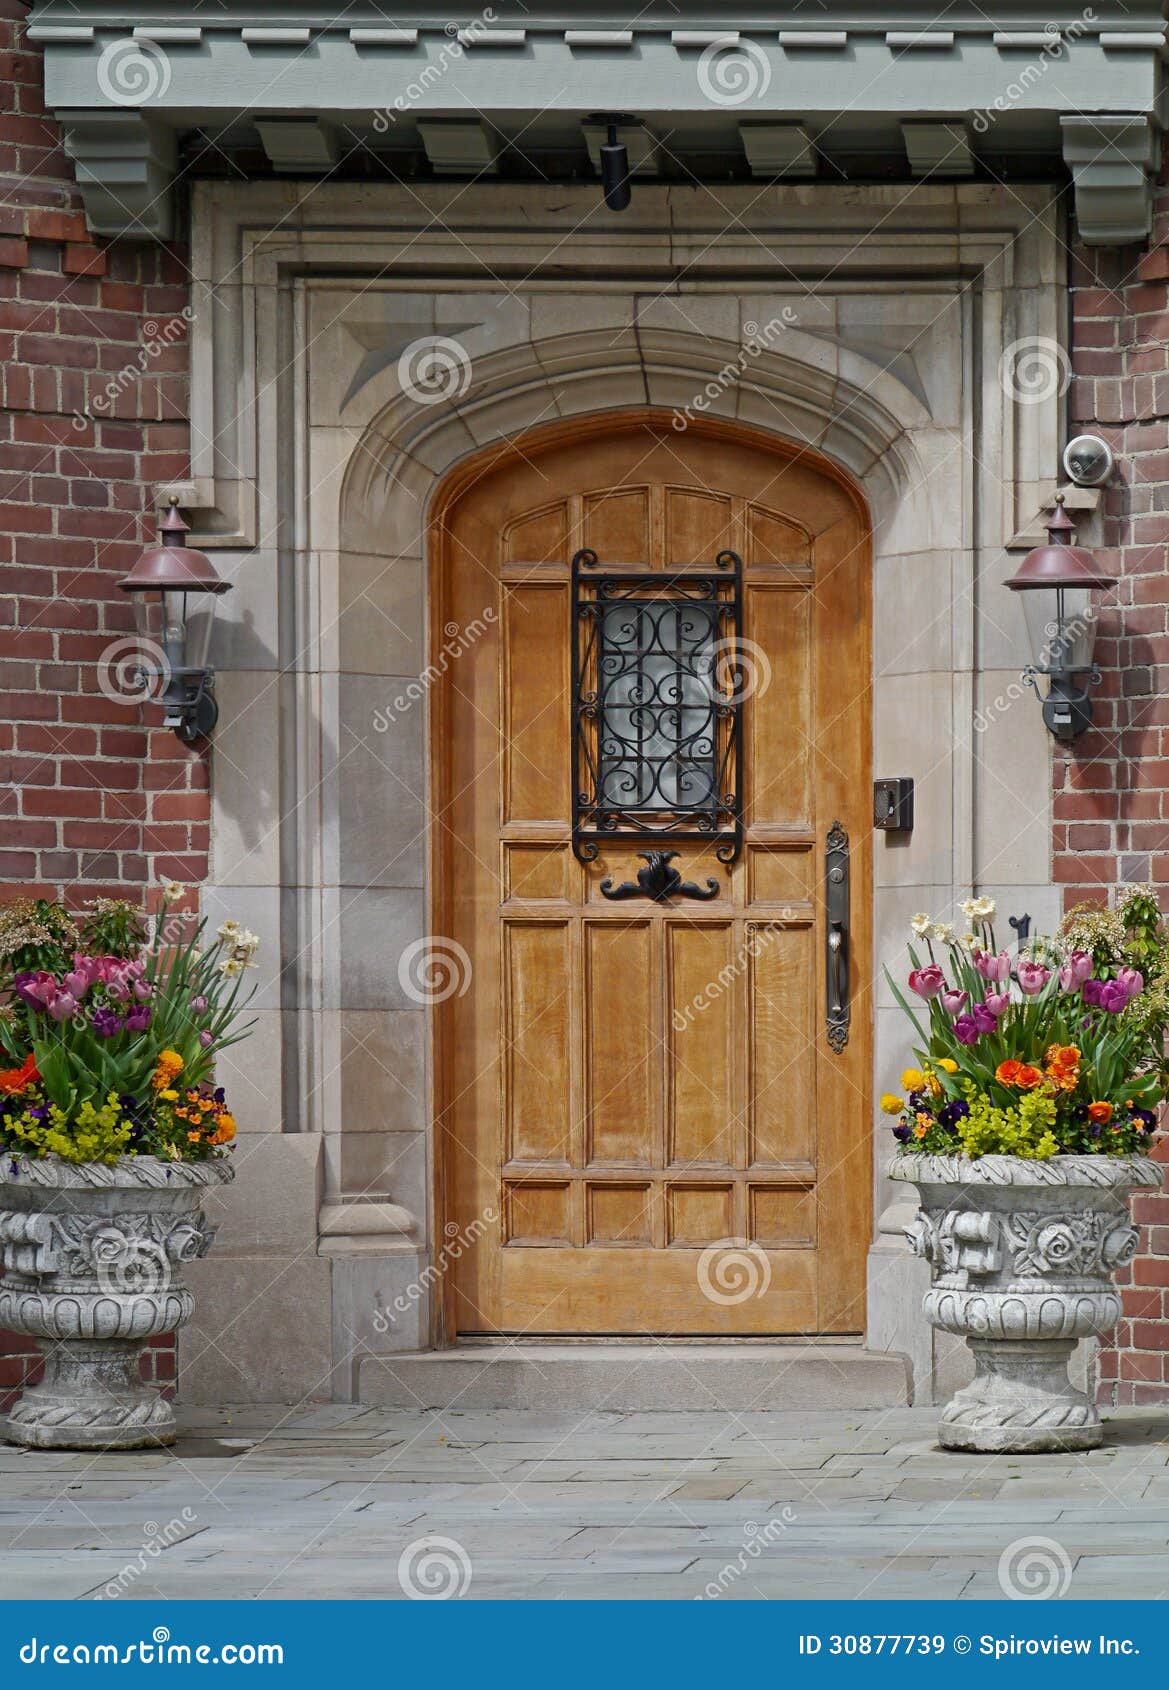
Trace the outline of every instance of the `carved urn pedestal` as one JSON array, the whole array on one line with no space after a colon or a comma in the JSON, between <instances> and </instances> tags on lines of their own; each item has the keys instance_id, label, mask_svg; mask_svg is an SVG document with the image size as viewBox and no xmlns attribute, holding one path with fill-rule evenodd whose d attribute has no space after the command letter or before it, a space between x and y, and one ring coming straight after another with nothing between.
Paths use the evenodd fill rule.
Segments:
<instances>
[{"instance_id":1,"label":"carved urn pedestal","mask_svg":"<svg viewBox=\"0 0 1169 1690\"><path fill-rule=\"evenodd\" d=\"M139 1380L139 1357L148 1340L175 1330L190 1319L194 1302L182 1279L183 1263L206 1254L214 1233L200 1212L205 1191L235 1177L229 1160L182 1164L149 1157L124 1157L114 1166L66 1163L53 1156L34 1158L5 1153L0 1160L0 1326L35 1339L46 1359L43 1381L27 1389L10 1412L5 1433L10 1441L35 1448L101 1450L162 1446L173 1442L177 1431L170 1403Z\"/></svg>"},{"instance_id":2,"label":"carved urn pedestal","mask_svg":"<svg viewBox=\"0 0 1169 1690\"><path fill-rule=\"evenodd\" d=\"M1102 1422L1092 1401L1069 1382L1067 1365L1079 1339L1111 1330L1120 1315L1120 1298L1112 1278L1115 1269L1132 1258L1138 1241L1125 1198L1136 1187L1160 1188L1163 1168L1151 1158L1063 1155L1041 1162L1006 1156L967 1157L909 1153L894 1158L889 1177L916 1185L922 1209L907 1233L913 1250L931 1263L932 1284L923 1301L925 1316L934 1327L964 1337L975 1359L975 1378L942 1409L938 1438L943 1447L962 1451L1036 1453L1092 1448L1102 1442Z\"/></svg>"}]
</instances>

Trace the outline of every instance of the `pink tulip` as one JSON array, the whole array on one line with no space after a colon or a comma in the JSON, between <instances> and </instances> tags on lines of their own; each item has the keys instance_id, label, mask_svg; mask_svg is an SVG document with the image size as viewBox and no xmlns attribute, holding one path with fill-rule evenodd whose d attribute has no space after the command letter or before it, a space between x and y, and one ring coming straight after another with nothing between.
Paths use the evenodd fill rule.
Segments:
<instances>
[{"instance_id":1,"label":"pink tulip","mask_svg":"<svg viewBox=\"0 0 1169 1690\"><path fill-rule=\"evenodd\" d=\"M193 997L190 1001L190 1009L197 1014L201 1014L205 1012L208 1007L208 1000L206 996L200 994Z\"/></svg>"},{"instance_id":2,"label":"pink tulip","mask_svg":"<svg viewBox=\"0 0 1169 1690\"><path fill-rule=\"evenodd\" d=\"M1118 971L1115 982L1124 988L1129 998L1134 998L1143 991L1145 982L1143 976L1138 970L1131 968L1124 968Z\"/></svg>"},{"instance_id":3,"label":"pink tulip","mask_svg":"<svg viewBox=\"0 0 1169 1690\"><path fill-rule=\"evenodd\" d=\"M1009 993L987 993L984 999L985 1007L996 1017L1005 1013L1010 1003Z\"/></svg>"},{"instance_id":4,"label":"pink tulip","mask_svg":"<svg viewBox=\"0 0 1169 1690\"><path fill-rule=\"evenodd\" d=\"M949 990L942 993L941 1000L946 1012L951 1015L956 1015L965 1007L970 995L965 991Z\"/></svg>"},{"instance_id":5,"label":"pink tulip","mask_svg":"<svg viewBox=\"0 0 1169 1690\"><path fill-rule=\"evenodd\" d=\"M63 980L64 987L75 999L80 1000L85 994L89 986L88 976L82 970L74 970L64 975Z\"/></svg>"},{"instance_id":6,"label":"pink tulip","mask_svg":"<svg viewBox=\"0 0 1169 1690\"><path fill-rule=\"evenodd\" d=\"M974 963L979 974L987 981L1002 984L1010 978L1010 957L1004 950L995 955L981 950L974 953Z\"/></svg>"},{"instance_id":7,"label":"pink tulip","mask_svg":"<svg viewBox=\"0 0 1169 1690\"><path fill-rule=\"evenodd\" d=\"M213 1043L213 1036L210 1031L205 1029L199 1033L199 1042L203 1049L210 1049Z\"/></svg>"},{"instance_id":8,"label":"pink tulip","mask_svg":"<svg viewBox=\"0 0 1169 1690\"><path fill-rule=\"evenodd\" d=\"M141 1003L149 1000L153 994L153 987L149 982L137 978L133 983L133 994Z\"/></svg>"},{"instance_id":9,"label":"pink tulip","mask_svg":"<svg viewBox=\"0 0 1169 1690\"><path fill-rule=\"evenodd\" d=\"M1064 966L1069 970L1076 985L1081 985L1091 976L1093 965L1091 955L1083 950L1074 950L1068 958ZM1063 973L1061 968L1061 979Z\"/></svg>"},{"instance_id":10,"label":"pink tulip","mask_svg":"<svg viewBox=\"0 0 1169 1690\"><path fill-rule=\"evenodd\" d=\"M70 993L62 991L48 1005L48 1011L52 1019L58 1022L62 1022L72 1018L76 1014L78 1007L78 1002Z\"/></svg>"},{"instance_id":11,"label":"pink tulip","mask_svg":"<svg viewBox=\"0 0 1169 1690\"><path fill-rule=\"evenodd\" d=\"M928 1000L936 997L945 987L944 973L938 964L929 964L925 968L912 970L908 977L908 984L913 991L923 998Z\"/></svg>"},{"instance_id":12,"label":"pink tulip","mask_svg":"<svg viewBox=\"0 0 1169 1690\"><path fill-rule=\"evenodd\" d=\"M1041 992L1051 978L1050 971L1040 963L1024 958L1019 961L1017 968L1017 976L1020 989L1025 995L1034 995Z\"/></svg>"}]
</instances>

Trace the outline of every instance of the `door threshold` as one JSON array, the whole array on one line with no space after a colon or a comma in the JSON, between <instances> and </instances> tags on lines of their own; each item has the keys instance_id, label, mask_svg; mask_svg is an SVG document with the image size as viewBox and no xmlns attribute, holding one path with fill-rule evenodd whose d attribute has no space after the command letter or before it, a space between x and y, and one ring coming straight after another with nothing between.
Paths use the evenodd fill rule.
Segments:
<instances>
[{"instance_id":1,"label":"door threshold","mask_svg":"<svg viewBox=\"0 0 1169 1690\"><path fill-rule=\"evenodd\" d=\"M587 1347L624 1345L638 1347L652 1345L739 1348L773 1346L857 1346L864 1342L862 1333L842 1334L709 1335L643 1334L534 1334L517 1332L497 1334L459 1334L450 1349L461 1350L522 1346L578 1346Z\"/></svg>"},{"instance_id":2,"label":"door threshold","mask_svg":"<svg viewBox=\"0 0 1169 1690\"><path fill-rule=\"evenodd\" d=\"M519 1409L549 1411L705 1411L864 1409L903 1406L911 1400L906 1358L866 1351L860 1343L831 1340L732 1343L657 1341L529 1342L461 1345L451 1350L363 1357L359 1363L358 1402L405 1409Z\"/></svg>"}]
</instances>

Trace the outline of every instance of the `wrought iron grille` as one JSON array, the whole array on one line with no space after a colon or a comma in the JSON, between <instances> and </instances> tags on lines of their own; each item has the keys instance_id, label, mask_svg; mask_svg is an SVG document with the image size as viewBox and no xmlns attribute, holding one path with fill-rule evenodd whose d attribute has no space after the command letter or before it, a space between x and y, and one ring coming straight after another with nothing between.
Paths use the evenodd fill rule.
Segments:
<instances>
[{"instance_id":1,"label":"wrought iron grille","mask_svg":"<svg viewBox=\"0 0 1169 1690\"><path fill-rule=\"evenodd\" d=\"M581 861L594 860L605 837L624 835L672 840L698 835L715 839L718 860L733 863L741 847L741 815L738 789L740 672L738 638L741 603L741 560L729 549L718 553L713 572L606 572L593 551L585 548L573 558L573 846Z\"/></svg>"}]
</instances>

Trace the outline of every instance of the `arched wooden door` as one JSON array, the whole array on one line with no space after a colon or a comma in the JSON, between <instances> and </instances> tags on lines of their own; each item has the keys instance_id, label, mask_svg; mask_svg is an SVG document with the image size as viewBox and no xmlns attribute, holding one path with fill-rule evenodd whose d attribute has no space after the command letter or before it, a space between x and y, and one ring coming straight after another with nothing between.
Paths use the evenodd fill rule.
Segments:
<instances>
[{"instance_id":1,"label":"arched wooden door","mask_svg":"<svg viewBox=\"0 0 1169 1690\"><path fill-rule=\"evenodd\" d=\"M432 715L433 933L464 947L470 984L436 1008L435 1086L440 1122L440 1204L451 1250L444 1334L804 1334L860 1331L870 1207L870 564L867 528L857 496L817 456L727 424L675 431L668 418L643 412L538 432L480 459L442 503L432 531L432 660L440 674ZM849 838L849 1039L839 1051L829 1039L825 868L829 832L838 821ZM638 853L669 847L682 882L712 896L606 897L649 866ZM667 823L690 804L718 834L703 836L689 813L669 840L624 830ZM703 685L715 688L711 753L697 725ZM581 799L608 783L600 804L574 817L574 742ZM616 833L590 838L608 804L621 804ZM736 563L741 558L737 630L728 611ZM625 674L597 706L605 665ZM677 707L646 714L645 690ZM733 854L734 810L741 810L741 850ZM608 590L625 608L597 611Z\"/></svg>"}]
</instances>

